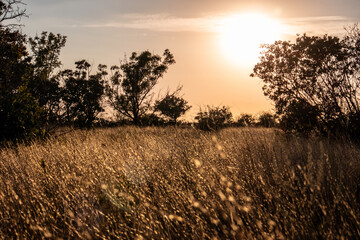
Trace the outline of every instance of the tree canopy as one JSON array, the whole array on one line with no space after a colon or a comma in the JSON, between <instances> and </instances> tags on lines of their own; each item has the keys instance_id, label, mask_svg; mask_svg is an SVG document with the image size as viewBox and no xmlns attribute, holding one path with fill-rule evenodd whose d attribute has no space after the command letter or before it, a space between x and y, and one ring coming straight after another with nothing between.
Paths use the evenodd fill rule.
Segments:
<instances>
[{"instance_id":1,"label":"tree canopy","mask_svg":"<svg viewBox=\"0 0 360 240\"><path fill-rule=\"evenodd\" d=\"M60 100L61 98L59 74L55 70L60 68L62 64L59 59L61 50L65 45L66 41L66 36L46 32L42 32L41 36L30 37L28 41L29 42L30 50L29 54L31 58L32 74L32 78L29 84L30 91L38 101L39 105L43 108L45 121L53 122L58 120L60 112Z\"/></svg>"},{"instance_id":2,"label":"tree canopy","mask_svg":"<svg viewBox=\"0 0 360 240\"><path fill-rule=\"evenodd\" d=\"M111 68L114 72L107 86L108 99L112 107L122 116L131 119L135 125L140 125L141 116L144 116L151 107L151 92L158 82L159 78L163 77L169 66L175 63L174 57L169 50L164 50L163 57L153 54L148 51L141 52L140 54L133 52L131 57L118 67L113 67Z\"/></svg>"},{"instance_id":3,"label":"tree canopy","mask_svg":"<svg viewBox=\"0 0 360 240\"><path fill-rule=\"evenodd\" d=\"M181 92L182 87L179 87L177 90L172 93L168 92L167 93L162 99L156 101L154 107L156 112L157 111L158 111L163 115L170 119L170 120L173 124L177 124L177 119L188 111L191 107L188 103L183 97L179 96L180 90Z\"/></svg>"},{"instance_id":4,"label":"tree canopy","mask_svg":"<svg viewBox=\"0 0 360 240\"><path fill-rule=\"evenodd\" d=\"M90 127L97 120L100 113L107 107L106 102L121 116L131 120L134 124L139 125L143 122L147 124L155 121L159 123L164 121L154 113L156 109L175 122L183 114L190 108L185 100L174 93L168 95L154 106L153 95L153 90L161 77L166 73L169 66L175 63L173 55L166 49L161 57L146 50L140 53L135 52L119 66L110 67L110 75L107 66L100 64L94 74L91 70L92 66L85 60L75 62L75 70L69 69L60 71L62 64L60 60L60 53L66 42L66 36L45 32L30 38L20 32L21 23L17 22L26 15L26 10L22 8L24 4L22 0L0 0L0 140L28 138L43 135L46 131L62 124L69 124L80 127Z\"/></svg>"},{"instance_id":5,"label":"tree canopy","mask_svg":"<svg viewBox=\"0 0 360 240\"><path fill-rule=\"evenodd\" d=\"M273 44L263 45L264 50L261 55L260 62L255 65L252 76L258 77L264 81L263 89L264 94L274 101L277 113L283 116L296 109L304 110L303 114L316 115L316 123L312 124L313 130L324 133L335 133L341 130L349 130L354 127L347 124L359 116L360 112L359 104L360 90L360 36L358 26L348 29L348 34L342 39L330 35L316 36L299 35L294 43L287 41L278 41ZM305 120L298 124L307 124L309 121ZM314 119L310 120L313 123Z\"/></svg>"},{"instance_id":6,"label":"tree canopy","mask_svg":"<svg viewBox=\"0 0 360 240\"><path fill-rule=\"evenodd\" d=\"M62 93L61 93L65 119L67 123L74 123L78 126L83 127L90 127L96 119L98 114L104 110L101 104L102 98L104 94L104 78L107 74L105 65L99 65L97 74L91 74L90 69L91 65L85 60L75 62L77 70L65 70L60 73L62 79L65 85L62 89Z\"/></svg>"},{"instance_id":7,"label":"tree canopy","mask_svg":"<svg viewBox=\"0 0 360 240\"><path fill-rule=\"evenodd\" d=\"M40 127L42 123L41 115L42 111L37 102L30 92L28 86L31 79L31 68L29 58L27 57L28 53L26 49L26 39L19 31L0 27L0 140L18 138L27 138L41 133Z\"/></svg>"},{"instance_id":8,"label":"tree canopy","mask_svg":"<svg viewBox=\"0 0 360 240\"><path fill-rule=\"evenodd\" d=\"M21 25L12 21L12 20L20 21L22 17L27 16L26 11L26 9L21 8L21 5L25 5L25 3L21 0L0 0L0 27L3 26L8 27L6 28L11 28L16 27ZM13 22L9 23L5 23L9 21Z\"/></svg>"}]
</instances>

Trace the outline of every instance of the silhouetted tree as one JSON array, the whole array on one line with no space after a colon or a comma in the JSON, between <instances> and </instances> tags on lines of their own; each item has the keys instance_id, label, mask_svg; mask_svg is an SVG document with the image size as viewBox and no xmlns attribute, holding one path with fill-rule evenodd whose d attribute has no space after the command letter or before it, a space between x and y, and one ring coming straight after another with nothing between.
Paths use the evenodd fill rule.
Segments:
<instances>
[{"instance_id":1,"label":"silhouetted tree","mask_svg":"<svg viewBox=\"0 0 360 240\"><path fill-rule=\"evenodd\" d=\"M66 37L59 34L56 35L52 33L42 32L41 37L37 36L33 38L29 38L30 51L30 55L32 59L33 75L29 86L32 94L37 99L40 106L44 111L44 119L48 122L53 122L59 119L58 118L60 107L59 105L61 96L60 85L58 75L54 75L54 71L61 66L61 62L59 59L61 49L65 46L66 41Z\"/></svg>"},{"instance_id":2,"label":"silhouetted tree","mask_svg":"<svg viewBox=\"0 0 360 240\"><path fill-rule=\"evenodd\" d=\"M180 91L181 91L182 87L179 87L177 90L172 93L167 92L166 96L160 100L157 100L154 107L156 111L158 111L163 115L170 119L170 121L174 124L176 124L178 118L186 113L191 107L192 106L189 106L187 101L179 95Z\"/></svg>"},{"instance_id":3,"label":"silhouetted tree","mask_svg":"<svg viewBox=\"0 0 360 240\"><path fill-rule=\"evenodd\" d=\"M42 32L41 36L36 36L33 38L29 38L29 42L33 60L34 64L34 71L37 76L42 79L48 80L55 69L61 66L61 62L59 58L61 50L66 44L66 37L59 34L55 35L56 34L46 32Z\"/></svg>"},{"instance_id":4,"label":"silhouetted tree","mask_svg":"<svg viewBox=\"0 0 360 240\"><path fill-rule=\"evenodd\" d=\"M210 131L217 130L224 127L229 126L232 122L232 114L229 108L225 106L219 107L213 107L207 106L206 110L204 111L200 109L200 113L199 111L194 119L197 120L197 125L199 129Z\"/></svg>"},{"instance_id":5,"label":"silhouetted tree","mask_svg":"<svg viewBox=\"0 0 360 240\"><path fill-rule=\"evenodd\" d=\"M41 110L36 100L31 94L28 88L28 84L31 78L31 71L29 59L27 56L25 36L18 31L5 27L0 27L0 140L6 139L23 138L35 136L41 133Z\"/></svg>"},{"instance_id":6,"label":"silhouetted tree","mask_svg":"<svg viewBox=\"0 0 360 240\"><path fill-rule=\"evenodd\" d=\"M175 63L174 57L169 50L164 50L163 59L160 55L152 55L149 51L145 51L139 54L133 52L129 60L124 63L119 67L113 67L111 68L114 72L107 86L107 96L111 105L119 114L132 120L135 125L139 125L141 124L140 120L142 116L148 112L151 107L151 93L153 89L158 82L159 78L163 77L168 68L168 66Z\"/></svg>"},{"instance_id":7,"label":"silhouetted tree","mask_svg":"<svg viewBox=\"0 0 360 240\"><path fill-rule=\"evenodd\" d=\"M62 90L62 100L66 122L75 124L80 127L90 127L96 119L98 114L103 111L101 103L104 93L104 78L107 74L106 67L105 65L99 65L97 74L91 75L90 70L91 65L85 60L80 60L82 61L75 62L76 66L76 71L69 70L65 70L60 73L61 77L65 84Z\"/></svg>"},{"instance_id":8,"label":"silhouetted tree","mask_svg":"<svg viewBox=\"0 0 360 240\"><path fill-rule=\"evenodd\" d=\"M268 128L275 127L276 123L276 119L274 115L270 113L266 112L264 112L259 115L257 125L259 126Z\"/></svg>"},{"instance_id":9,"label":"silhouetted tree","mask_svg":"<svg viewBox=\"0 0 360 240\"><path fill-rule=\"evenodd\" d=\"M319 109L315 106L313 106L304 101L294 100L284 109L284 113L280 121L280 127L286 132L293 132L300 133L306 136L310 135L312 133L316 133L319 124L318 119L320 119L320 113Z\"/></svg>"},{"instance_id":10,"label":"silhouetted tree","mask_svg":"<svg viewBox=\"0 0 360 240\"><path fill-rule=\"evenodd\" d=\"M13 22L15 21L12 20L20 21L22 17L27 17L26 10L26 9L21 8L21 5L25 5L23 1L21 0L0 0L0 27L13 28L18 27L21 25ZM8 21L13 21L10 23L4 23Z\"/></svg>"},{"instance_id":11,"label":"silhouetted tree","mask_svg":"<svg viewBox=\"0 0 360 240\"><path fill-rule=\"evenodd\" d=\"M288 41L278 41L273 44L262 46L266 49L263 52L259 63L254 66L254 73L250 76L256 76L263 80L264 84L263 88L264 94L274 101L277 112L280 116L291 112L294 107L289 105L301 103L304 107L302 111L314 109L319 113L316 115L317 121L310 120L311 123L315 122L320 124L314 126L319 132L326 133L336 133L340 129L345 130L350 128L347 124L352 116L358 116L360 112L359 98L360 90L360 36L357 25L350 30L345 38L341 41L339 38L326 35L322 36L309 36L305 35L299 36L294 44ZM303 112L304 115L313 113Z\"/></svg>"},{"instance_id":12,"label":"silhouetted tree","mask_svg":"<svg viewBox=\"0 0 360 240\"><path fill-rule=\"evenodd\" d=\"M237 125L241 127L246 127L244 126L250 127L248 126L253 126L254 124L255 119L254 118L251 114L241 114L238 119L237 121Z\"/></svg>"}]
</instances>

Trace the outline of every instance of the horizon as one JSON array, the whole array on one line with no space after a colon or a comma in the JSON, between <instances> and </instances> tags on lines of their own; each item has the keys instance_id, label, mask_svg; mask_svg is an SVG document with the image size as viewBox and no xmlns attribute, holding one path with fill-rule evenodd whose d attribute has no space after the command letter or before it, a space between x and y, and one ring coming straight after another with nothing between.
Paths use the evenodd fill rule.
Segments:
<instances>
[{"instance_id":1,"label":"horizon","mask_svg":"<svg viewBox=\"0 0 360 240\"><path fill-rule=\"evenodd\" d=\"M256 44L271 43L276 40L294 40L297 34L321 35L326 34L339 36L345 32L344 27L358 22L360 18L355 10L360 8L360 2L355 0L339 1L335 0L327 1L322 0L315 3L308 1L299 2L278 0L274 1L244 1L240 2L229 0L221 2L200 0L195 2L183 1L181 3L158 0L150 2L144 1L118 1L110 0L103 2L78 0L74 1L61 1L27 0L25 8L30 16L21 20L25 26L23 32L32 37L45 31L67 36L67 42L60 56L64 68L74 68L74 62L84 58L95 67L99 64L118 65L125 56L130 56L132 52L148 50L160 56L165 49L169 49L174 55L176 62L160 80L156 90L164 94L167 89L174 90L179 84L183 85L183 95L192 107L185 117L192 119L199 107L209 105L218 106L222 105L229 106L234 116L244 113L254 114L273 110L271 102L263 94L261 87L261 80L249 76L257 60Z\"/></svg>"}]
</instances>

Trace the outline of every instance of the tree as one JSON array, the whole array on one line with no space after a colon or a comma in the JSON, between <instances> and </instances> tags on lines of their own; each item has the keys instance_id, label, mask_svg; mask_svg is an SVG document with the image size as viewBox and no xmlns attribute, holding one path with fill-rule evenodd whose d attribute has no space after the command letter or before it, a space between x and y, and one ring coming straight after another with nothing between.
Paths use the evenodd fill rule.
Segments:
<instances>
[{"instance_id":1,"label":"tree","mask_svg":"<svg viewBox=\"0 0 360 240\"><path fill-rule=\"evenodd\" d=\"M56 35L52 33L42 32L41 37L37 36L33 38L29 38L30 51L30 56L32 59L33 76L30 82L29 87L33 96L37 99L40 106L44 111L44 117L47 122L55 122L58 118L60 107L60 86L58 76L54 74L54 71L61 66L61 62L59 59L61 49L65 46L66 41L66 37L59 34Z\"/></svg>"},{"instance_id":2,"label":"tree","mask_svg":"<svg viewBox=\"0 0 360 240\"><path fill-rule=\"evenodd\" d=\"M229 108L225 106L219 107L213 107L207 106L206 110L202 111L200 108L200 112L198 112L195 118L196 121L197 119L197 125L200 129L208 131L219 130L217 129L223 128L230 125L232 122L232 114Z\"/></svg>"},{"instance_id":3,"label":"tree","mask_svg":"<svg viewBox=\"0 0 360 240\"><path fill-rule=\"evenodd\" d=\"M27 16L26 13L26 9L22 9L19 5L25 5L22 0L0 0L0 27L3 26L8 27L6 28L11 28L21 26L18 24L14 23L4 24L5 21L14 20L20 21L22 17Z\"/></svg>"},{"instance_id":4,"label":"tree","mask_svg":"<svg viewBox=\"0 0 360 240\"><path fill-rule=\"evenodd\" d=\"M119 114L132 120L135 125L140 125L141 123L140 118L147 113L151 107L151 92L158 82L159 78L163 77L167 70L169 65L171 65L175 63L174 57L169 50L165 50L163 56L155 55L151 54L149 51L145 51L139 54L133 52L129 60L124 63L119 67L113 67L110 69L114 72L107 85L107 96L110 104Z\"/></svg>"},{"instance_id":5,"label":"tree","mask_svg":"<svg viewBox=\"0 0 360 240\"><path fill-rule=\"evenodd\" d=\"M166 96L162 99L155 102L155 110L160 112L163 115L170 119L170 120L173 124L177 124L177 119L188 111L191 107L185 99L179 96L178 95L182 88L183 87L179 87L177 90L172 93L167 92Z\"/></svg>"},{"instance_id":6,"label":"tree","mask_svg":"<svg viewBox=\"0 0 360 240\"><path fill-rule=\"evenodd\" d=\"M103 111L101 103L104 93L104 78L107 74L106 67L105 65L99 65L97 74L91 75L90 70L91 65L85 60L75 62L77 70L65 70L60 73L60 75L65 84L61 92L65 119L69 123L74 123L80 127L90 127L96 119L98 114Z\"/></svg>"},{"instance_id":7,"label":"tree","mask_svg":"<svg viewBox=\"0 0 360 240\"><path fill-rule=\"evenodd\" d=\"M0 125L0 139L28 138L44 134L43 127L44 120L48 120L48 113L54 110L54 104L59 102L59 88L57 80L53 79L50 80L50 76L54 69L60 66L60 62L58 58L60 52L60 48L64 46L65 42L65 37L58 35L43 33L41 37L30 38L29 41L31 49L31 55L26 48L27 40L25 35L21 34L17 27L22 26L13 20L19 20L26 15L26 10L20 7L24 4L22 0L0 0Z\"/></svg>"},{"instance_id":8,"label":"tree","mask_svg":"<svg viewBox=\"0 0 360 240\"><path fill-rule=\"evenodd\" d=\"M28 87L29 82L31 78L31 69L27 51L25 45L26 41L25 36L18 31L4 27L0 27L0 140L20 138L27 138L42 134L41 127L41 110L36 100L31 94Z\"/></svg>"},{"instance_id":9,"label":"tree","mask_svg":"<svg viewBox=\"0 0 360 240\"><path fill-rule=\"evenodd\" d=\"M31 56L33 60L34 69L35 75L36 75L43 80L48 80L52 74L55 69L61 66L61 62L59 58L61 50L66 44L66 36L62 36L60 33L56 35L50 32L50 33L43 31L40 37L36 36L33 38L29 38L29 42L31 51Z\"/></svg>"},{"instance_id":10,"label":"tree","mask_svg":"<svg viewBox=\"0 0 360 240\"><path fill-rule=\"evenodd\" d=\"M263 46L264 50L260 59L260 62L255 65L252 76L258 77L263 80L264 84L263 88L264 94L274 101L277 112L281 117L298 108L293 104L299 104L303 105L302 110L304 115L312 115L317 112L316 121L311 120L310 122L320 123L314 126L318 132L336 134L340 129L346 131L351 127L347 125L351 116L359 116L360 110L359 104L360 84L360 80L359 75L360 71L360 35L357 27L355 26L342 41L336 37L326 35L322 36L308 36L306 35L298 36L295 43L288 41L278 41L273 44Z\"/></svg>"}]
</instances>

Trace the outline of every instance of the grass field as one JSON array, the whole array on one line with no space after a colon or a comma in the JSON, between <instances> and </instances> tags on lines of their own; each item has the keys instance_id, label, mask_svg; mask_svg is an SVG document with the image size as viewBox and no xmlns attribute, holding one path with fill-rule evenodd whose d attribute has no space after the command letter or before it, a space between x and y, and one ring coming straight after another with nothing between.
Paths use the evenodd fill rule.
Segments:
<instances>
[{"instance_id":1,"label":"grass field","mask_svg":"<svg viewBox=\"0 0 360 240\"><path fill-rule=\"evenodd\" d=\"M88 130L78 130L44 141L0 149L0 239L152 239L360 239L360 206L359 202L360 162L360 147L347 142L338 142L317 138L307 139L285 136L278 130L268 129L225 129L215 133L205 132L190 128L149 128L122 127L115 128Z\"/></svg>"}]
</instances>

